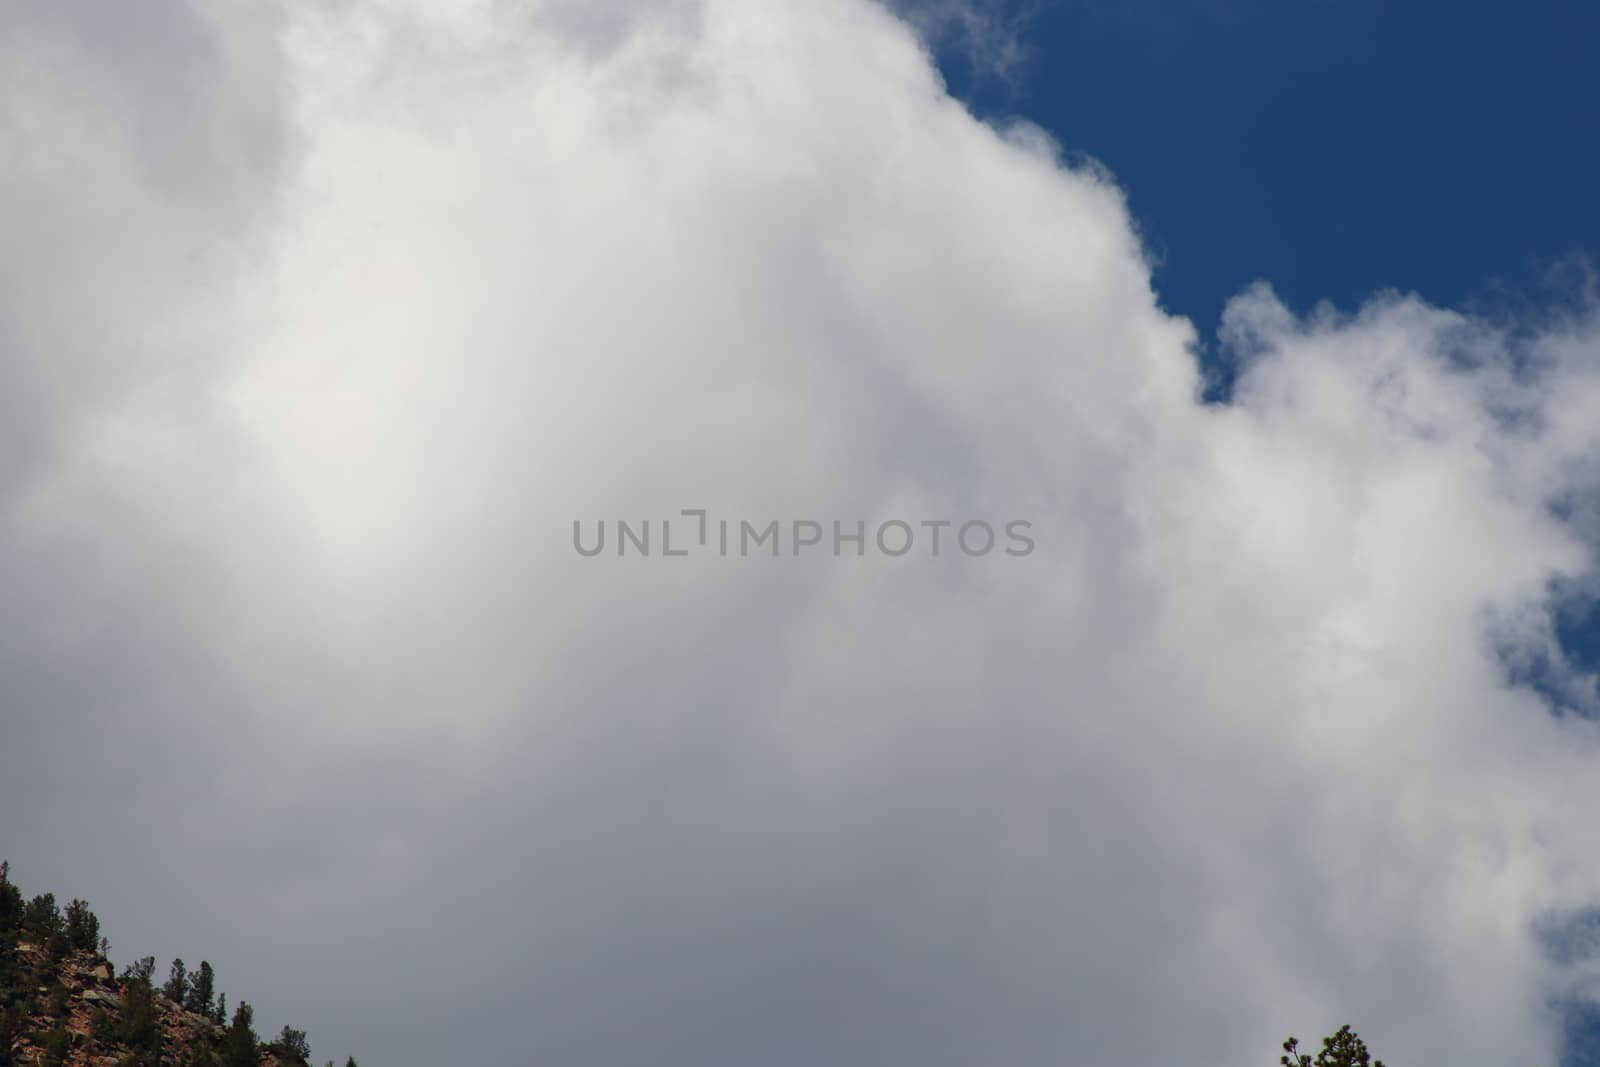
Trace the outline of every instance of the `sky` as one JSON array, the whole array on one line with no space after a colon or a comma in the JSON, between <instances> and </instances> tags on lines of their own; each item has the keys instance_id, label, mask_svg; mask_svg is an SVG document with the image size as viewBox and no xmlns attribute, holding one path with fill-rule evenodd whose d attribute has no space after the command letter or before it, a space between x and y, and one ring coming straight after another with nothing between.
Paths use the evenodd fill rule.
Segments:
<instances>
[{"instance_id":1,"label":"sky","mask_svg":"<svg viewBox=\"0 0 1600 1067\"><path fill-rule=\"evenodd\" d=\"M1270 1064L1287 1033L1312 1041L1348 1021L1393 1066L1593 1063L1600 991L1600 720L1591 637L1600 518L1600 319L1594 284L1594 77L1579 73L1586 14L1548 5L1518 21L1469 5L1404 14L1370 5L1040 5L1029 12L933 0L892 10L865 0L288 0L275 4L18 0L0 16L0 848L24 890L92 901L118 958L207 959L264 1030L307 1029L317 1062L792 1065ZM721 522L775 532L752 550L716 550ZM619 520L653 528L652 552L620 551ZM612 535L592 558L574 535Z\"/></svg>"},{"instance_id":2,"label":"sky","mask_svg":"<svg viewBox=\"0 0 1600 1067\"><path fill-rule=\"evenodd\" d=\"M1516 6L1486 2L1382 4L1365 0L1320 0L1290 5L1257 1L1012 2L981 6L988 17L979 33L944 33L940 57L953 91L984 113L1021 113L1054 132L1070 151L1096 158L1120 179L1156 269L1154 282L1164 305L1211 334L1228 299L1252 281L1267 277L1286 304L1304 313L1325 299L1348 312L1383 288L1414 292L1433 302L1490 313L1543 296L1566 261L1600 248L1600 220L1592 191L1600 185L1600 140L1594 136L1597 81L1587 47L1600 31L1600 12L1592 5L1546 0ZM946 18L946 32L972 24Z\"/></svg>"}]
</instances>

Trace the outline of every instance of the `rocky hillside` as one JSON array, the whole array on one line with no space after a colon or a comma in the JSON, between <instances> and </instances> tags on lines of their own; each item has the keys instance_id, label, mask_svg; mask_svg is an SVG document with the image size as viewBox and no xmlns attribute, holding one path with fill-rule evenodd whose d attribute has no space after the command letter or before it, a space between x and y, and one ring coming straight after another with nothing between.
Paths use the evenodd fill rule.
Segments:
<instances>
[{"instance_id":1,"label":"rocky hillside","mask_svg":"<svg viewBox=\"0 0 1600 1067\"><path fill-rule=\"evenodd\" d=\"M191 975L180 960L173 961L166 983L156 985L152 957L133 962L118 975L107 954L110 944L100 937L99 921L85 901L73 900L63 912L49 893L27 901L9 878L9 865L0 862L0 1067L310 1067L310 1049L305 1033L286 1026L276 1039L263 1043L255 1034L252 1008L241 1000L229 1017L225 995L214 996L215 974L207 962ZM357 1067L351 1057L345 1067Z\"/></svg>"}]
</instances>

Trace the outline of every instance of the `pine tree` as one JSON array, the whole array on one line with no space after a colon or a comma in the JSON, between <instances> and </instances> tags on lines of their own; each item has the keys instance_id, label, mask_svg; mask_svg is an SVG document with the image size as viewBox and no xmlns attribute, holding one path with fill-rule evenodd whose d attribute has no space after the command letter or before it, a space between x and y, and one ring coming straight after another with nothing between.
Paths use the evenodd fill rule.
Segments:
<instances>
[{"instance_id":1,"label":"pine tree","mask_svg":"<svg viewBox=\"0 0 1600 1067\"><path fill-rule=\"evenodd\" d=\"M220 1059L209 1035L195 1031L183 1056L179 1059L177 1067L220 1067Z\"/></svg>"},{"instance_id":2,"label":"pine tree","mask_svg":"<svg viewBox=\"0 0 1600 1067\"><path fill-rule=\"evenodd\" d=\"M145 957L131 965L124 977L123 1000L119 1038L133 1050L135 1063L148 1067L161 1067L163 1037L151 978L154 968L154 957Z\"/></svg>"},{"instance_id":3,"label":"pine tree","mask_svg":"<svg viewBox=\"0 0 1600 1067\"><path fill-rule=\"evenodd\" d=\"M24 1031L32 995L17 946L25 906L21 893L9 880L9 864L0 861L0 1064L12 1064L12 1044Z\"/></svg>"},{"instance_id":4,"label":"pine tree","mask_svg":"<svg viewBox=\"0 0 1600 1067\"><path fill-rule=\"evenodd\" d=\"M210 1017L213 1013L215 992L214 988L215 974L209 962L203 960L198 971L189 976L187 993L183 1001L184 1008Z\"/></svg>"},{"instance_id":5,"label":"pine tree","mask_svg":"<svg viewBox=\"0 0 1600 1067\"><path fill-rule=\"evenodd\" d=\"M285 1025L277 1038L269 1046L281 1056L303 1064L308 1064L311 1052L306 1033Z\"/></svg>"},{"instance_id":6,"label":"pine tree","mask_svg":"<svg viewBox=\"0 0 1600 1067\"><path fill-rule=\"evenodd\" d=\"M103 1006L97 1006L92 1013L90 1023L90 1037L92 1045L99 1048L107 1048L118 1040L119 1032L118 1026L114 1024L111 1016Z\"/></svg>"},{"instance_id":7,"label":"pine tree","mask_svg":"<svg viewBox=\"0 0 1600 1067\"><path fill-rule=\"evenodd\" d=\"M43 1051L42 1067L63 1067L67 1051L70 1046L70 1037L64 1025L57 1025L45 1033L42 1043Z\"/></svg>"},{"instance_id":8,"label":"pine tree","mask_svg":"<svg viewBox=\"0 0 1600 1067\"><path fill-rule=\"evenodd\" d=\"M247 1002L241 1001L234 1014L232 1022L224 1039L222 1058L222 1067L258 1067L259 1059L257 1047L257 1037L253 1029L253 1010Z\"/></svg>"},{"instance_id":9,"label":"pine tree","mask_svg":"<svg viewBox=\"0 0 1600 1067\"><path fill-rule=\"evenodd\" d=\"M74 899L67 907L65 916L66 934L69 947L74 950L94 953L100 937L98 917L94 914L87 902L79 899Z\"/></svg>"},{"instance_id":10,"label":"pine tree","mask_svg":"<svg viewBox=\"0 0 1600 1067\"><path fill-rule=\"evenodd\" d=\"M155 959L152 955L138 959L125 966L122 979L148 983L153 979L155 964Z\"/></svg>"},{"instance_id":11,"label":"pine tree","mask_svg":"<svg viewBox=\"0 0 1600 1067\"><path fill-rule=\"evenodd\" d=\"M163 994L168 1000L181 1005L185 1002L188 985L185 963L181 958L176 958L172 962L169 972L169 978L162 990Z\"/></svg>"},{"instance_id":12,"label":"pine tree","mask_svg":"<svg viewBox=\"0 0 1600 1067\"><path fill-rule=\"evenodd\" d=\"M1382 1060L1371 1060L1366 1046L1348 1024L1340 1028L1335 1034L1324 1039L1322 1049L1315 1058L1299 1052L1297 1039L1291 1036L1283 1044L1284 1055L1280 1056L1281 1067L1384 1067Z\"/></svg>"},{"instance_id":13,"label":"pine tree","mask_svg":"<svg viewBox=\"0 0 1600 1067\"><path fill-rule=\"evenodd\" d=\"M21 927L25 906L21 891L9 881L9 862L0 860L0 935L16 932Z\"/></svg>"},{"instance_id":14,"label":"pine tree","mask_svg":"<svg viewBox=\"0 0 1600 1067\"><path fill-rule=\"evenodd\" d=\"M63 936L65 931L64 924L53 894L47 893L34 898L25 905L21 921L22 932L36 944L47 945Z\"/></svg>"}]
</instances>

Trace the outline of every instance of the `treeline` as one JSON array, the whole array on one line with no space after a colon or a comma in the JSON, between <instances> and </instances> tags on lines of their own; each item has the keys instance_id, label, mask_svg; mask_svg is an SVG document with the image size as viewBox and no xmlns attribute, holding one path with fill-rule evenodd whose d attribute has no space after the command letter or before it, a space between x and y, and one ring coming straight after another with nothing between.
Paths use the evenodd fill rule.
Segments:
<instances>
[{"instance_id":1,"label":"treeline","mask_svg":"<svg viewBox=\"0 0 1600 1067\"><path fill-rule=\"evenodd\" d=\"M262 1043L255 1032L252 1006L241 1000L229 1016L226 994L218 991L215 970L207 960L190 972L182 959L173 959L164 984L155 984L155 957L138 958L113 979L109 942L101 933L99 920L85 900L73 899L62 909L52 893L26 899L10 878L9 864L0 860L0 1067L40 1064L44 1067L71 1067L72 1063L110 1054L124 1067L261 1067L264 1055L280 1067L310 1067L311 1049L305 1032L286 1025L274 1040ZM358 1067L352 1056L344 1067Z\"/></svg>"}]
</instances>

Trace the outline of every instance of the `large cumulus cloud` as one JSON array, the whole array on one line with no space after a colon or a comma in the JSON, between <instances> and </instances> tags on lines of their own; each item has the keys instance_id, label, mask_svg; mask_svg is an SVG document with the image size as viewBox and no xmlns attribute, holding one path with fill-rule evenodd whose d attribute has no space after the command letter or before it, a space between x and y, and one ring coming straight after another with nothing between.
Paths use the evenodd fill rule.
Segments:
<instances>
[{"instance_id":1,"label":"large cumulus cloud","mask_svg":"<svg viewBox=\"0 0 1600 1067\"><path fill-rule=\"evenodd\" d=\"M1559 1033L1551 1003L1582 987L1584 964L1546 953L1539 931L1595 903L1600 853L1588 813L1600 794L1594 725L1516 683L1515 664L1538 660L1580 711L1587 691L1553 646L1552 596L1590 581L1599 340L1587 308L1509 329L1389 294L1353 315L1293 316L1263 287L1241 294L1224 318L1238 379L1229 405L1203 404L1193 329L1161 310L1120 192L1105 174L1066 167L1040 130L982 125L947 96L914 32L861 0L655 4L292 3L272 16L171 4L113 52L93 6L13 8L4 171L4 464L0 466L5 844L27 880L96 899L123 954L210 955L235 996L374 1062L1021 1064L1250 1061L1293 1029L1356 1020L1394 1062L1551 1062ZM571 522L672 517L687 507L754 521L1030 519L1038 548L1028 557L579 558Z\"/></svg>"}]
</instances>

